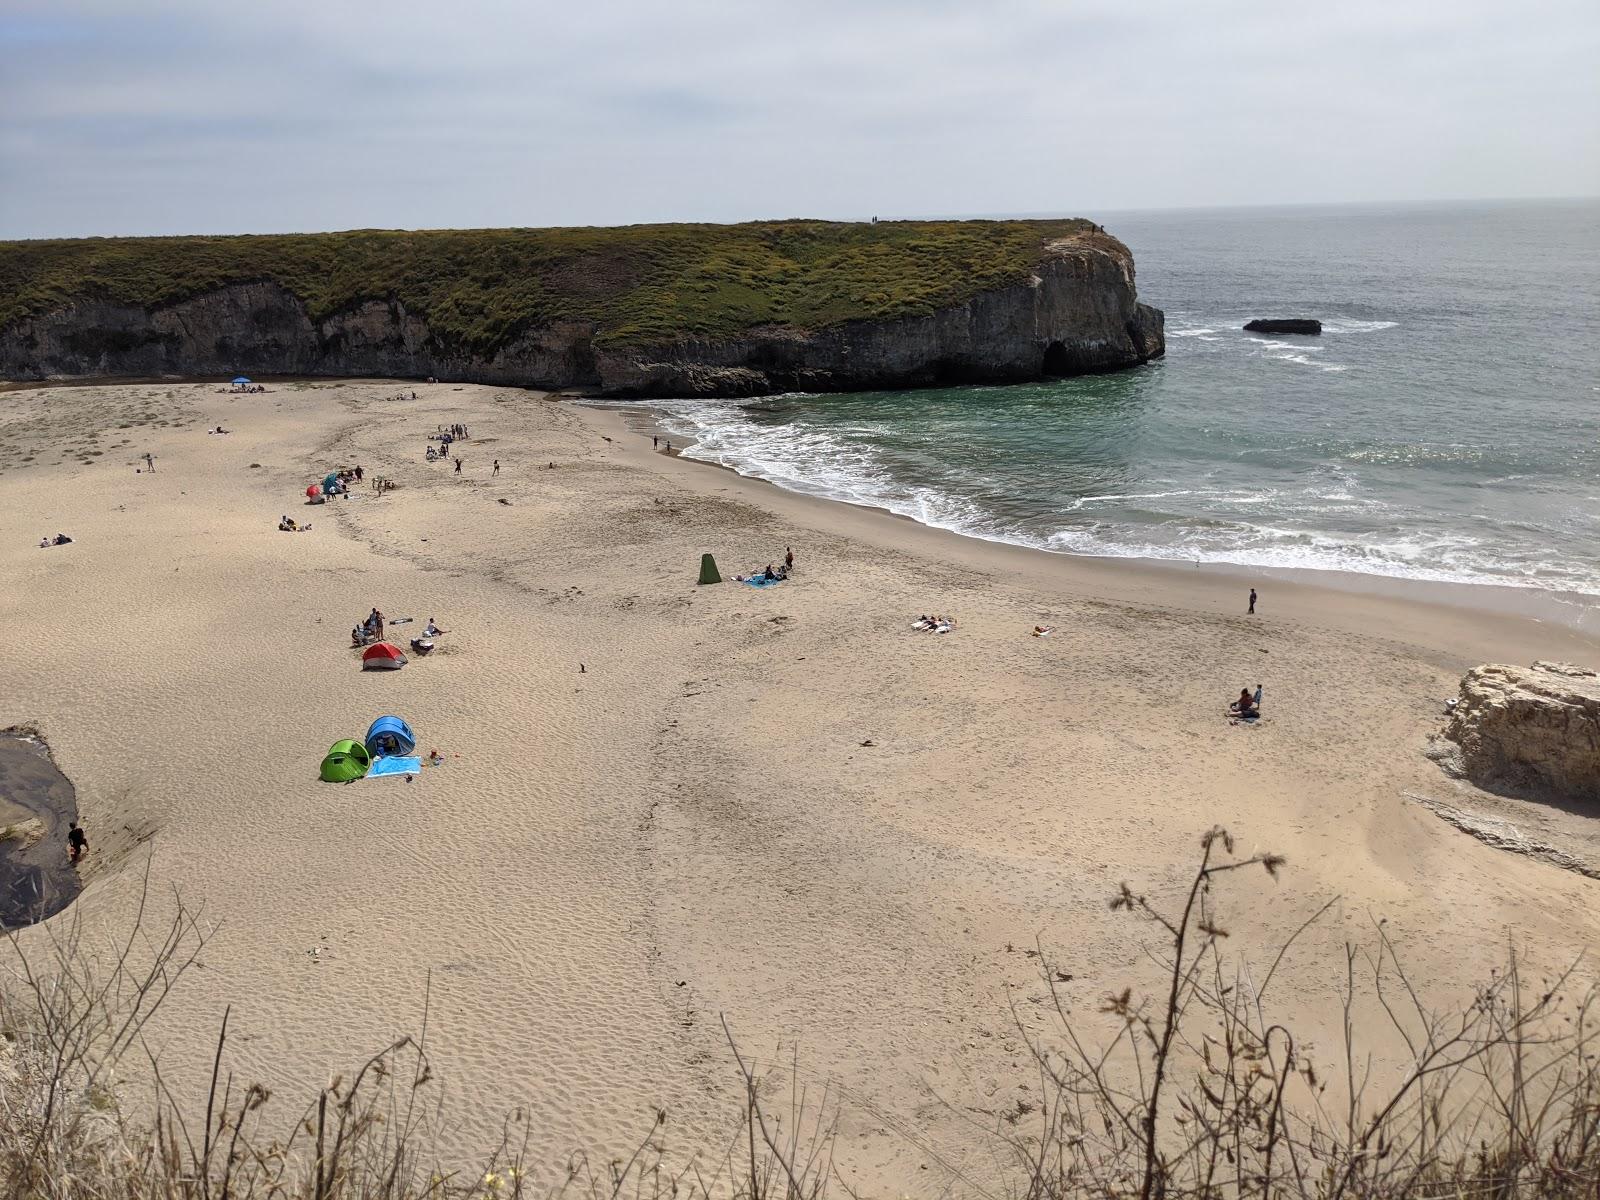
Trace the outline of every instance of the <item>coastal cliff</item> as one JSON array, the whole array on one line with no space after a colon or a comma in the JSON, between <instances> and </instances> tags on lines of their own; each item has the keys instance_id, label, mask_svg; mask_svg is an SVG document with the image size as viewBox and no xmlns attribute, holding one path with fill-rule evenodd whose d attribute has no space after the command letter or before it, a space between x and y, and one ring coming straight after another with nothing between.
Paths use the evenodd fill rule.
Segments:
<instances>
[{"instance_id":1,"label":"coastal cliff","mask_svg":"<svg viewBox=\"0 0 1600 1200\"><path fill-rule=\"evenodd\" d=\"M423 377L491 384L580 389L607 396L739 396L789 390L829 391L1026 380L1116 370L1145 362L1164 352L1162 313L1137 301L1132 256L1122 243L1084 221L1009 222L761 223L737 226L656 226L606 230L530 230L0 243L0 378L37 380L66 377L267 375Z\"/></svg>"}]
</instances>

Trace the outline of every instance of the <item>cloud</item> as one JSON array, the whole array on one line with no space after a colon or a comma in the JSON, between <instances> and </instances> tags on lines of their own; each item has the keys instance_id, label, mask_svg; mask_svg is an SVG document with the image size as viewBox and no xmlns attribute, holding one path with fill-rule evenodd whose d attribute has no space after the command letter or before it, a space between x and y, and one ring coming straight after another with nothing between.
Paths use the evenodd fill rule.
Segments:
<instances>
[{"instance_id":1,"label":"cloud","mask_svg":"<svg viewBox=\"0 0 1600 1200\"><path fill-rule=\"evenodd\" d=\"M668 5L629 0L568 4L498 0L260 0L252 5L146 0L132 16L124 0L10 0L0 22L7 100L0 108L0 236L446 226L1038 211L1085 213L1125 208L1382 199L1595 194L1600 182L1600 10L1589 0L1533 0L1511 13L1500 0L1411 5L1363 0L1301 11L1238 1L1016 0L985 5L937 0L688 0Z\"/></svg>"}]
</instances>

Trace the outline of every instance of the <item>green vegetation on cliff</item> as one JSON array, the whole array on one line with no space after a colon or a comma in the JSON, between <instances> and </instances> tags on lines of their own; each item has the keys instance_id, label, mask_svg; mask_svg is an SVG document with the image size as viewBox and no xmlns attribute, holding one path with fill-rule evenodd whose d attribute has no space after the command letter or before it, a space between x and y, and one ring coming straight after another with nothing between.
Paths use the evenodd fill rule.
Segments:
<instances>
[{"instance_id":1,"label":"green vegetation on cliff","mask_svg":"<svg viewBox=\"0 0 1600 1200\"><path fill-rule=\"evenodd\" d=\"M0 242L0 327L88 298L146 307L170 304L237 282L273 280L301 299L316 320L371 300L397 300L426 320L434 336L478 353L492 353L522 329L571 319L596 323L598 343L642 344L695 336L716 337L771 323L811 330L851 319L889 319L927 313L982 291L1024 280L1048 240L1087 234L1093 227L1084 220L837 223L798 220L741 224L447 231L357 231L325 234L53 240Z\"/></svg>"}]
</instances>

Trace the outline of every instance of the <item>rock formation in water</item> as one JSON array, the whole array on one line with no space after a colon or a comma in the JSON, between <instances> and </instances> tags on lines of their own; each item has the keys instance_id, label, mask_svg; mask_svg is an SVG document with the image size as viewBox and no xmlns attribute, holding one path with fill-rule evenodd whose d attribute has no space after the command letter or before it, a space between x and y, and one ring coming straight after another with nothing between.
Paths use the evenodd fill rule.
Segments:
<instances>
[{"instance_id":1,"label":"rock formation in water","mask_svg":"<svg viewBox=\"0 0 1600 1200\"><path fill-rule=\"evenodd\" d=\"M0 323L0 377L304 376L437 377L444 380L582 390L608 396L741 396L789 390L831 391L1028 380L1115 370L1141 364L1164 353L1163 313L1137 301L1132 256L1120 242L1085 222L951 223L859 227L793 223L762 227L694 227L713 245L721 228L750 240L753 229L789 255L799 255L773 238L836 237L844 247L830 258L766 263L764 246L662 266L661 231L588 231L605 249L551 265L545 242L526 252L528 277L485 266L414 265L417 244L437 235L412 235L404 248L371 247L382 235L309 235L331 259L365 253L358 266L386 285L384 294L307 301L321 281L301 264L262 278L260 245L238 247L232 264L229 243L256 239L140 239L118 244L143 259L137 276L116 259L117 274L74 242L64 262L4 261L23 242L0 246L0 278L49 280L13 301L21 315ZM553 238L568 231L487 231L483 234ZM682 259L699 248L681 233L670 248ZM631 270L629 246L657 257ZM434 274L453 269L447 303ZM128 297L154 293L164 286L162 300L133 302ZM358 248L335 240L366 237ZM412 254L399 265L384 255ZM770 311L800 315L773 321Z\"/></svg>"},{"instance_id":2,"label":"rock formation in water","mask_svg":"<svg viewBox=\"0 0 1600 1200\"><path fill-rule=\"evenodd\" d=\"M1322 332L1321 320L1311 319L1254 319L1243 325L1245 331L1264 333L1318 335Z\"/></svg>"},{"instance_id":3,"label":"rock formation in water","mask_svg":"<svg viewBox=\"0 0 1600 1200\"><path fill-rule=\"evenodd\" d=\"M1447 726L1436 741L1433 754L1447 770L1492 790L1600 804L1600 673L1560 663L1536 662L1531 668L1494 664L1476 667L1465 676Z\"/></svg>"}]
</instances>

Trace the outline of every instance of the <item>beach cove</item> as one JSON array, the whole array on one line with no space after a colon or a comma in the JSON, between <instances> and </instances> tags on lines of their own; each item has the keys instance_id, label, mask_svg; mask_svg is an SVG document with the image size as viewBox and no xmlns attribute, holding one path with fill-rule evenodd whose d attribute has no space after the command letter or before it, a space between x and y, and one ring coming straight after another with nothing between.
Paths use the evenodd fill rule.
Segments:
<instances>
[{"instance_id":1,"label":"beach cove","mask_svg":"<svg viewBox=\"0 0 1600 1200\"><path fill-rule=\"evenodd\" d=\"M1595 638L1564 626L1470 606L1274 578L1246 617L1247 574L1057 555L970 539L873 511L800 496L659 452L621 417L510 388L274 381L265 395L220 395L215 384L130 383L8 392L0 427L0 615L18 635L0 653L0 725L38 729L72 785L93 846L74 911L92 934L112 935L148 876L157 898L177 887L214 930L203 960L149 1031L169 1080L203 1090L215 1024L232 1004L232 1070L297 1099L420 1022L425 993L450 1155L492 1144L520 1104L541 1162L627 1151L665 1108L669 1147L718 1154L735 1128L741 1092L718 1016L761 1061L794 1062L840 1097L839 1172L868 1192L937 1195L994 1176L990 1128L1035 1084L1013 1016L1042 1022L1036 944L1070 970L1069 996L1091 1014L1099 997L1152 979L1139 934L1105 909L1122 880L1161 896L1183 886L1207 827L1289 858L1282 880L1251 882L1225 898L1234 950L1266 952L1335 896L1342 898L1287 956L1277 1001L1313 1041L1337 1028L1332 966L1381 919L1438 1002L1459 1001L1501 961L1509 933L1539 965L1565 964L1595 941L1590 879L1480 844L1404 797L1458 795L1422 751L1464 669L1482 661L1600 661ZM328 785L315 778L322 753L387 711L401 714L446 763L417 777ZM372 607L448 628L436 651L398 673L361 673L348 626ZM695 587L701 553L714 552L726 578L779 560L793 546L797 572L778 588ZM305 485L356 462L399 488L306 508ZM461 475L422 456L440 422L465 423ZM1257 729L1229 725L1226 701L1260 682L1267 716ZM921 613L954 614L949 636L911 630ZM276 531L283 512L314 523L306 536ZM40 549L60 529L73 544Z\"/></svg>"}]
</instances>

